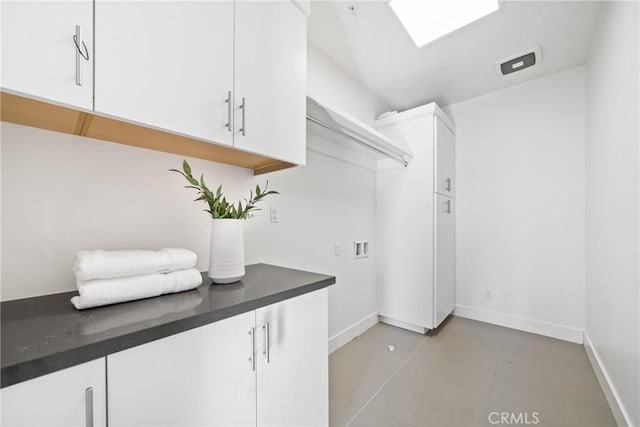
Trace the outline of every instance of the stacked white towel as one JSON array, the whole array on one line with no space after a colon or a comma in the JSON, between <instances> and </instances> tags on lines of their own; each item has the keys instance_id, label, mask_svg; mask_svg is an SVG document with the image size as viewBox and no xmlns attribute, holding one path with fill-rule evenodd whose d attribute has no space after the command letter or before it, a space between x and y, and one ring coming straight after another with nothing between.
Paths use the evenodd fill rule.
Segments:
<instances>
[{"instance_id":1,"label":"stacked white towel","mask_svg":"<svg viewBox=\"0 0 640 427\"><path fill-rule=\"evenodd\" d=\"M102 251L84 251L77 253L76 263L74 267L79 295L70 300L77 309L81 309L135 300L194 289L202 283L202 276L195 267L197 260L196 254L186 249L167 248L156 251L142 250Z\"/></svg>"},{"instance_id":2,"label":"stacked white towel","mask_svg":"<svg viewBox=\"0 0 640 427\"><path fill-rule=\"evenodd\" d=\"M178 248L167 248L158 250L128 250L106 251L98 250L77 252L74 272L79 285L85 281L96 279L104 279L156 273L163 273L195 267L197 260L196 254L190 250Z\"/></svg>"}]
</instances>

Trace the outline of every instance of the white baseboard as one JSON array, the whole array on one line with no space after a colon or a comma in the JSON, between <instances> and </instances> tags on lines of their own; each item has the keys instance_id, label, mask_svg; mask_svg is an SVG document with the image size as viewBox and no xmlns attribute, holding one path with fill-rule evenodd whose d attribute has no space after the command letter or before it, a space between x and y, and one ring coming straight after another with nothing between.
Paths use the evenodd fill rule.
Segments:
<instances>
[{"instance_id":1,"label":"white baseboard","mask_svg":"<svg viewBox=\"0 0 640 427\"><path fill-rule=\"evenodd\" d=\"M328 347L329 355L335 351L366 331L373 326L378 323L378 314L375 312L368 315L340 332L329 338Z\"/></svg>"},{"instance_id":2,"label":"white baseboard","mask_svg":"<svg viewBox=\"0 0 640 427\"><path fill-rule=\"evenodd\" d=\"M598 353L586 331L584 333L584 346L594 371L606 398L618 426L632 426L631 418L629 414L626 410L612 381Z\"/></svg>"},{"instance_id":3,"label":"white baseboard","mask_svg":"<svg viewBox=\"0 0 640 427\"><path fill-rule=\"evenodd\" d=\"M513 315L499 312L461 305L455 305L454 315L493 324L511 328L546 336L576 343L583 344L583 329L580 329L566 326Z\"/></svg>"},{"instance_id":4,"label":"white baseboard","mask_svg":"<svg viewBox=\"0 0 640 427\"><path fill-rule=\"evenodd\" d=\"M427 328L419 326L409 323L393 319L385 316L379 315L379 320L380 322L405 329L422 334L424 334L427 332Z\"/></svg>"}]
</instances>

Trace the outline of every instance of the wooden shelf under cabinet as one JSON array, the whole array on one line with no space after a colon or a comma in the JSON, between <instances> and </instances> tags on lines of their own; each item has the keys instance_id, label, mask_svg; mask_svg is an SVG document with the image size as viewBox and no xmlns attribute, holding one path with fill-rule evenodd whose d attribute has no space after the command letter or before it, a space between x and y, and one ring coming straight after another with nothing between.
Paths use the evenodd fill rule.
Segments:
<instances>
[{"instance_id":1,"label":"wooden shelf under cabinet","mask_svg":"<svg viewBox=\"0 0 640 427\"><path fill-rule=\"evenodd\" d=\"M0 117L2 121L54 131L170 153L212 161L245 168L253 169L254 175L258 175L292 167L297 165L250 153L161 130L106 117L43 101L0 91L1 104Z\"/></svg>"}]
</instances>

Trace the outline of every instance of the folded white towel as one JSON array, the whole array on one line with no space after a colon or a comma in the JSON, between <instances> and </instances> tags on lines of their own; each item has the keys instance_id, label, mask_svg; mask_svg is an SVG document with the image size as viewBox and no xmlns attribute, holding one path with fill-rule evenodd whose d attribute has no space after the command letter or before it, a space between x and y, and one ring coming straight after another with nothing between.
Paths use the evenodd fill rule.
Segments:
<instances>
[{"instance_id":1,"label":"folded white towel","mask_svg":"<svg viewBox=\"0 0 640 427\"><path fill-rule=\"evenodd\" d=\"M86 281L96 279L105 279L157 273L163 273L196 267L197 255L190 250L177 248L167 248L155 251L151 250L129 250L107 251L98 250L88 251L81 251L76 254L76 261L74 267L74 272L79 286Z\"/></svg>"},{"instance_id":2,"label":"folded white towel","mask_svg":"<svg viewBox=\"0 0 640 427\"><path fill-rule=\"evenodd\" d=\"M79 295L71 299L72 304L78 309L82 309L152 297L194 289L202 283L202 276L197 269L193 268L165 273L159 273L112 279L102 279L83 282L79 288Z\"/></svg>"}]
</instances>

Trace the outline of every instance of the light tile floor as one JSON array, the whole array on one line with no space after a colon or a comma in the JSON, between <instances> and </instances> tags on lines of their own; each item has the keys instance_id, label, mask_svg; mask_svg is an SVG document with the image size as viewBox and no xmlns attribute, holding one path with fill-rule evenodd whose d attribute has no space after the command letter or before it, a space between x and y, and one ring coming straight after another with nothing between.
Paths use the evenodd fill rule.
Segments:
<instances>
[{"instance_id":1,"label":"light tile floor","mask_svg":"<svg viewBox=\"0 0 640 427\"><path fill-rule=\"evenodd\" d=\"M583 346L541 336L453 316L436 335L429 337L380 323L330 355L330 425L335 426L378 426L475 425L490 426L501 417L500 413L508 413L510 424L528 424L566 426L615 426L615 422L590 364ZM389 344L394 346L394 352L388 350Z\"/></svg>"}]
</instances>

